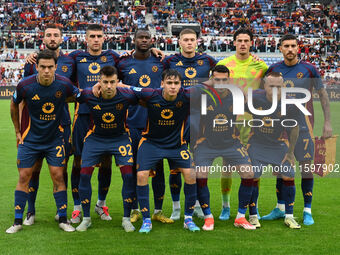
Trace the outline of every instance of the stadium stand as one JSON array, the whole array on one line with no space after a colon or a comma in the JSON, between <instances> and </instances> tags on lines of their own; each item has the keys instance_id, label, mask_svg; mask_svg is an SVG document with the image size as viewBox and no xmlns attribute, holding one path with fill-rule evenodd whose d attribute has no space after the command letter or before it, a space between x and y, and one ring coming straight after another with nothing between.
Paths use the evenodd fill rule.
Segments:
<instances>
[{"instance_id":1,"label":"stadium stand","mask_svg":"<svg viewBox=\"0 0 340 255\"><path fill-rule=\"evenodd\" d=\"M171 24L179 22L183 24L196 23L201 26L201 35L199 42L198 51L213 53L217 60L231 54L235 50L232 40L232 33L241 26L251 27L255 35L252 52L259 54L268 65L280 60L278 48L279 37L286 33L293 33L299 37L300 53L300 58L308 61L317 66L325 77L330 77L339 72L339 48L340 30L338 26L340 19L340 4L335 1L327 1L331 3L325 6L316 1L269 0L207 0L133 0L103 1L99 0L83 1L68 0L64 1L20 1L3 0L0 8L0 58L1 64L0 85L16 82L20 77L11 63L23 61L29 52L43 48L42 41L42 31L47 23L55 23L60 25L64 32L63 50L69 52L75 49L86 49L85 34L85 29L88 24L95 23L100 23L104 26L106 34L104 49L113 49L120 52L133 49L133 32L139 27L147 27L153 34L154 46L166 52L178 51L178 38L171 34Z\"/></svg>"}]
</instances>

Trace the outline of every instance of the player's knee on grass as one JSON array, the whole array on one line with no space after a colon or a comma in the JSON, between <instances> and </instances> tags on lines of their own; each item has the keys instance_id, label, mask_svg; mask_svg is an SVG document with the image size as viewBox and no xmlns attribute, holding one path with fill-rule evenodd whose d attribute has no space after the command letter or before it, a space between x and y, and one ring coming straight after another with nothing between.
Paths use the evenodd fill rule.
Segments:
<instances>
[{"instance_id":1,"label":"player's knee on grass","mask_svg":"<svg viewBox=\"0 0 340 255\"><path fill-rule=\"evenodd\" d=\"M137 185L142 186L147 185L148 183L149 171L151 170L144 170L146 171L142 170L144 171L138 171L137 176Z\"/></svg>"},{"instance_id":2,"label":"player's knee on grass","mask_svg":"<svg viewBox=\"0 0 340 255\"><path fill-rule=\"evenodd\" d=\"M239 165L238 167L237 165L237 170L242 179L250 179L254 178L254 175L251 165Z\"/></svg>"},{"instance_id":3,"label":"player's knee on grass","mask_svg":"<svg viewBox=\"0 0 340 255\"><path fill-rule=\"evenodd\" d=\"M195 169L189 168L184 168L182 169L181 170L181 171L183 175L185 182L185 183L190 184L195 184L196 182L196 174L194 170Z\"/></svg>"}]
</instances>

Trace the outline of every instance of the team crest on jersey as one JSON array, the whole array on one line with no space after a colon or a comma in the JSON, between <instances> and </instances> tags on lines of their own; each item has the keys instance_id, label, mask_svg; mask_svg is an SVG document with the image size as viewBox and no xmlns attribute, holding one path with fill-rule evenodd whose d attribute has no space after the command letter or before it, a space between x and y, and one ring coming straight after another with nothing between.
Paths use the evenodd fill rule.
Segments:
<instances>
[{"instance_id":1,"label":"team crest on jersey","mask_svg":"<svg viewBox=\"0 0 340 255\"><path fill-rule=\"evenodd\" d=\"M271 118L266 116L267 117L265 117L261 120L263 120L263 125L266 127L271 127L272 125L272 119Z\"/></svg>"},{"instance_id":2,"label":"team crest on jersey","mask_svg":"<svg viewBox=\"0 0 340 255\"><path fill-rule=\"evenodd\" d=\"M226 119L227 121L227 116L224 114L217 114L215 117L215 124L219 124L221 125L226 124L225 121Z\"/></svg>"},{"instance_id":3,"label":"team crest on jersey","mask_svg":"<svg viewBox=\"0 0 340 255\"><path fill-rule=\"evenodd\" d=\"M182 101L178 101L176 104L177 109L178 108L181 108L183 106L183 102Z\"/></svg>"},{"instance_id":4,"label":"team crest on jersey","mask_svg":"<svg viewBox=\"0 0 340 255\"><path fill-rule=\"evenodd\" d=\"M182 61L180 61L175 65L178 66L183 66L183 65Z\"/></svg>"},{"instance_id":5,"label":"team crest on jersey","mask_svg":"<svg viewBox=\"0 0 340 255\"><path fill-rule=\"evenodd\" d=\"M92 74L96 74L100 72L100 65L97 63L95 62L90 64L88 70L89 68L89 70Z\"/></svg>"},{"instance_id":6,"label":"team crest on jersey","mask_svg":"<svg viewBox=\"0 0 340 255\"><path fill-rule=\"evenodd\" d=\"M114 121L115 117L112 113L104 113L102 116L102 120L106 123L110 123Z\"/></svg>"},{"instance_id":7,"label":"team crest on jersey","mask_svg":"<svg viewBox=\"0 0 340 255\"><path fill-rule=\"evenodd\" d=\"M202 66L204 62L202 61L204 60L198 60L197 63L199 66Z\"/></svg>"},{"instance_id":8,"label":"team crest on jersey","mask_svg":"<svg viewBox=\"0 0 340 255\"><path fill-rule=\"evenodd\" d=\"M299 79L303 78L303 74L304 73L300 72L298 73L297 74L297 78Z\"/></svg>"},{"instance_id":9,"label":"team crest on jersey","mask_svg":"<svg viewBox=\"0 0 340 255\"><path fill-rule=\"evenodd\" d=\"M106 56L103 56L99 59L103 62L107 62L107 60Z\"/></svg>"},{"instance_id":10,"label":"team crest on jersey","mask_svg":"<svg viewBox=\"0 0 340 255\"><path fill-rule=\"evenodd\" d=\"M55 94L56 99L57 98L60 98L62 95L62 91L57 91Z\"/></svg>"},{"instance_id":11,"label":"team crest on jersey","mask_svg":"<svg viewBox=\"0 0 340 255\"><path fill-rule=\"evenodd\" d=\"M153 66L152 69L153 72L157 72L158 71L158 67L157 66Z\"/></svg>"},{"instance_id":12,"label":"team crest on jersey","mask_svg":"<svg viewBox=\"0 0 340 255\"><path fill-rule=\"evenodd\" d=\"M120 103L116 105L116 109L119 110L119 111L123 109L123 105L124 104Z\"/></svg>"},{"instance_id":13,"label":"team crest on jersey","mask_svg":"<svg viewBox=\"0 0 340 255\"><path fill-rule=\"evenodd\" d=\"M134 68L132 68L129 73L129 74L133 74L137 73Z\"/></svg>"},{"instance_id":14,"label":"team crest on jersey","mask_svg":"<svg viewBox=\"0 0 340 255\"><path fill-rule=\"evenodd\" d=\"M66 73L68 71L68 67L65 65L63 65L62 68L61 68L64 73Z\"/></svg>"},{"instance_id":15,"label":"team crest on jersey","mask_svg":"<svg viewBox=\"0 0 340 255\"><path fill-rule=\"evenodd\" d=\"M294 82L290 80L286 80L284 83L284 87L294 87Z\"/></svg>"},{"instance_id":16,"label":"team crest on jersey","mask_svg":"<svg viewBox=\"0 0 340 255\"><path fill-rule=\"evenodd\" d=\"M139 84L144 87L145 87L149 86L151 82L151 78L147 75L142 75L139 80Z\"/></svg>"},{"instance_id":17,"label":"team crest on jersey","mask_svg":"<svg viewBox=\"0 0 340 255\"><path fill-rule=\"evenodd\" d=\"M164 109L163 111L162 109L161 116L163 119L169 119L173 117L173 111L170 109Z\"/></svg>"},{"instance_id":18,"label":"team crest on jersey","mask_svg":"<svg viewBox=\"0 0 340 255\"><path fill-rule=\"evenodd\" d=\"M197 73L196 69L192 67L188 67L185 71L185 73L186 77L191 79L195 77L197 74Z\"/></svg>"},{"instance_id":19,"label":"team crest on jersey","mask_svg":"<svg viewBox=\"0 0 340 255\"><path fill-rule=\"evenodd\" d=\"M46 103L42 106L42 111L47 114L49 114L53 112L55 108L53 103L48 102Z\"/></svg>"}]
</instances>

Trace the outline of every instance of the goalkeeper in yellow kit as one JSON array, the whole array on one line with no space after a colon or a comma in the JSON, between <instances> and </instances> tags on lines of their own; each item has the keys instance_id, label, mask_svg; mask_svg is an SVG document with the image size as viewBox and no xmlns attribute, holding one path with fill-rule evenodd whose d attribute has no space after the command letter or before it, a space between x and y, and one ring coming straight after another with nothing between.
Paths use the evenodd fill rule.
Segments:
<instances>
[{"instance_id":1,"label":"goalkeeper in yellow kit","mask_svg":"<svg viewBox=\"0 0 340 255\"><path fill-rule=\"evenodd\" d=\"M248 29L240 28L233 35L234 44L237 53L218 62L217 65L225 65L230 71L231 82L236 85L243 88L246 93L249 88L258 89L260 85L261 79L265 74L268 68L268 67L264 61L256 61L250 53L250 49L253 41L253 33ZM221 182L222 198L222 211L219 218L221 220L228 220L230 217L230 197L232 182L231 173L227 172L222 172ZM247 144L250 127L246 126L239 126L240 138L243 145ZM244 115L242 116L238 116L237 120L241 122L242 120L250 118L250 115Z\"/></svg>"}]
</instances>

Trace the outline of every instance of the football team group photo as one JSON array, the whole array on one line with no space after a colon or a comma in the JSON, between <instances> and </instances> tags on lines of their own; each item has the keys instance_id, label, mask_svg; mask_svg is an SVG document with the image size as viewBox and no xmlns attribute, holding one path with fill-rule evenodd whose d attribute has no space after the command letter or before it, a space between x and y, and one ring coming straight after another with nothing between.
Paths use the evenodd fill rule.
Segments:
<instances>
[{"instance_id":1,"label":"football team group photo","mask_svg":"<svg viewBox=\"0 0 340 255\"><path fill-rule=\"evenodd\" d=\"M339 191L340 179L338 137L340 122L338 118L340 94L339 39L340 5L338 1L248 0L184 1L180 0L54 1L5 1L0 2L0 44L1 166L2 172L0 204L3 254L13 254L18 252L64 254L101 252L105 254L164 253L265 254L339 254L338 233Z\"/></svg>"}]
</instances>

